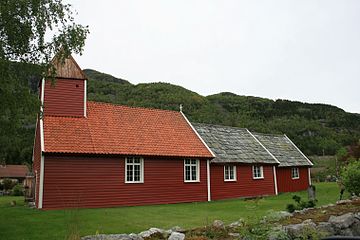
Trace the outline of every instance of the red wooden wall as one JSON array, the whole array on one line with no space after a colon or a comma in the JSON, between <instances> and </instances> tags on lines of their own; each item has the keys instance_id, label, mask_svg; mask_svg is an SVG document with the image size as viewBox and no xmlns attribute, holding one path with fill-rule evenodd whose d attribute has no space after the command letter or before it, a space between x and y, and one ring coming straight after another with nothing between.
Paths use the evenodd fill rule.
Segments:
<instances>
[{"instance_id":1,"label":"red wooden wall","mask_svg":"<svg viewBox=\"0 0 360 240\"><path fill-rule=\"evenodd\" d=\"M184 159L144 158L144 183L124 183L125 177L124 162L124 158L106 157L81 157L45 156L44 195L43 208L48 209L71 208L75 207L86 208L141 205L186 202L207 201L207 187L206 164L205 160L200 161L200 183L184 183Z\"/></svg>"},{"instance_id":2,"label":"red wooden wall","mask_svg":"<svg viewBox=\"0 0 360 240\"><path fill-rule=\"evenodd\" d=\"M224 182L224 165L220 164L211 164L210 178L211 188L211 199L214 200L225 199L230 198L249 197L267 195L274 195L275 193L274 177L273 172L273 166L267 165L263 166L264 175L264 179L253 179L252 172L252 165L236 164L237 182Z\"/></svg>"},{"instance_id":3,"label":"red wooden wall","mask_svg":"<svg viewBox=\"0 0 360 240\"><path fill-rule=\"evenodd\" d=\"M308 167L299 167L299 179L292 179L291 174L291 167L278 167L276 170L277 177L278 191L281 192L293 192L305 190L308 188L309 184Z\"/></svg>"},{"instance_id":4,"label":"red wooden wall","mask_svg":"<svg viewBox=\"0 0 360 240\"><path fill-rule=\"evenodd\" d=\"M73 79L58 79L58 77L52 86L51 84L51 80L45 80L44 103L44 115L65 116L69 116L80 117L84 116L84 88L85 80Z\"/></svg>"}]
</instances>

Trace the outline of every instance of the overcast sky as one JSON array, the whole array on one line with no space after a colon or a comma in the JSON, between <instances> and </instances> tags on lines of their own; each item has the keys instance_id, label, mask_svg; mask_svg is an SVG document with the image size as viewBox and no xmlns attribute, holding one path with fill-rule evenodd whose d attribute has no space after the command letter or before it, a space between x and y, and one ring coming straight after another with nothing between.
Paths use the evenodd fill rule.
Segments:
<instances>
[{"instance_id":1,"label":"overcast sky","mask_svg":"<svg viewBox=\"0 0 360 240\"><path fill-rule=\"evenodd\" d=\"M75 21L89 26L90 32L83 55L74 57L82 68L90 68L129 80L132 84L152 82L167 82L185 87L202 95L208 95L226 91L241 95L256 96L274 99L287 99L313 103L325 103L335 105L347 111L360 113L360 1L337 0L282 1L198 0L108 0L96 1L68 0L78 13Z\"/></svg>"}]
</instances>

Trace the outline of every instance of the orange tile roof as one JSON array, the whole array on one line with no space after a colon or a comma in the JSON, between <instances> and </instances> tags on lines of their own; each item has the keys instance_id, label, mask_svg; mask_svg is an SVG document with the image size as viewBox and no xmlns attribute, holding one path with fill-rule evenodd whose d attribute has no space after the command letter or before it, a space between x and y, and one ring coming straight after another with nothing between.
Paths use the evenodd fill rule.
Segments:
<instances>
[{"instance_id":1,"label":"orange tile roof","mask_svg":"<svg viewBox=\"0 0 360 240\"><path fill-rule=\"evenodd\" d=\"M141 155L160 156L201 157L213 158L209 151L179 112L165 110L129 107L95 102L87 102L87 118L62 117L48 116L44 116L44 151L50 153L78 153L101 154Z\"/></svg>"},{"instance_id":2,"label":"orange tile roof","mask_svg":"<svg viewBox=\"0 0 360 240\"><path fill-rule=\"evenodd\" d=\"M0 177L3 178L9 177L10 178L25 178L26 175L29 171L28 167L25 165L0 165Z\"/></svg>"}]
</instances>

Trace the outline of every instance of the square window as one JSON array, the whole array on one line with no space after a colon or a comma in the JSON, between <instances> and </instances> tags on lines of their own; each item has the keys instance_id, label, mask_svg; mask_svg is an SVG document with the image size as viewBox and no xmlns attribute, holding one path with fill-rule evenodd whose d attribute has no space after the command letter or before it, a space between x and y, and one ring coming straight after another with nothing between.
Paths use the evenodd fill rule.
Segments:
<instances>
[{"instance_id":1,"label":"square window","mask_svg":"<svg viewBox=\"0 0 360 240\"><path fill-rule=\"evenodd\" d=\"M224 181L236 181L236 166L234 165L225 165L224 168Z\"/></svg>"},{"instance_id":2,"label":"square window","mask_svg":"<svg viewBox=\"0 0 360 240\"><path fill-rule=\"evenodd\" d=\"M262 179L264 178L263 173L263 166L253 166L252 171L253 169L253 179Z\"/></svg>"},{"instance_id":3,"label":"square window","mask_svg":"<svg viewBox=\"0 0 360 240\"><path fill-rule=\"evenodd\" d=\"M299 168L293 168L292 167L291 172L292 179L299 179Z\"/></svg>"},{"instance_id":4,"label":"square window","mask_svg":"<svg viewBox=\"0 0 360 240\"><path fill-rule=\"evenodd\" d=\"M125 161L125 170L126 168L125 175L125 183L143 183L144 168L143 167L143 158L137 157L127 157Z\"/></svg>"},{"instance_id":5,"label":"square window","mask_svg":"<svg viewBox=\"0 0 360 240\"><path fill-rule=\"evenodd\" d=\"M184 162L184 181L187 182L199 182L199 160L195 159L185 159Z\"/></svg>"}]
</instances>

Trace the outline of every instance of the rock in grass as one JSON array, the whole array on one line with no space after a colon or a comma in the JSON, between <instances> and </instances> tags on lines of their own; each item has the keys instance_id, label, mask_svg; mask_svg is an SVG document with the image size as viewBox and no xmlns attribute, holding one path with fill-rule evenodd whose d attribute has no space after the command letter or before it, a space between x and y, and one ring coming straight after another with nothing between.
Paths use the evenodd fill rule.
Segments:
<instances>
[{"instance_id":1,"label":"rock in grass","mask_svg":"<svg viewBox=\"0 0 360 240\"><path fill-rule=\"evenodd\" d=\"M319 232L325 234L323 235L328 236L335 235L336 231L332 225L331 223L327 222L322 222L318 223L318 224L316 228L318 232L319 230Z\"/></svg>"},{"instance_id":2,"label":"rock in grass","mask_svg":"<svg viewBox=\"0 0 360 240\"><path fill-rule=\"evenodd\" d=\"M285 226L284 228L287 233L288 234L292 237L297 237L302 235L308 232L315 231L316 231L316 224L310 219L309 219L299 224L294 224Z\"/></svg>"},{"instance_id":3,"label":"rock in grass","mask_svg":"<svg viewBox=\"0 0 360 240\"><path fill-rule=\"evenodd\" d=\"M185 238L185 234L177 232L172 232L168 239L169 240L184 240Z\"/></svg>"},{"instance_id":4,"label":"rock in grass","mask_svg":"<svg viewBox=\"0 0 360 240\"><path fill-rule=\"evenodd\" d=\"M148 238L152 236L152 235L159 234L163 234L164 232L164 230L163 229L155 228L151 228L148 230L144 231L140 233L139 234L140 237L144 238Z\"/></svg>"},{"instance_id":5,"label":"rock in grass","mask_svg":"<svg viewBox=\"0 0 360 240\"><path fill-rule=\"evenodd\" d=\"M241 227L245 225L245 221L243 219L239 219L238 221L233 222L228 225L228 227L233 229L236 228Z\"/></svg>"},{"instance_id":6,"label":"rock in grass","mask_svg":"<svg viewBox=\"0 0 360 240\"><path fill-rule=\"evenodd\" d=\"M220 220L214 220L214 221L212 225L214 228L221 229L225 228L224 222Z\"/></svg>"},{"instance_id":7,"label":"rock in grass","mask_svg":"<svg viewBox=\"0 0 360 240\"><path fill-rule=\"evenodd\" d=\"M352 213L348 213L340 216L330 216L329 221L333 226L337 228L344 229L349 227L354 223L356 219L355 220L355 215Z\"/></svg>"}]
</instances>

